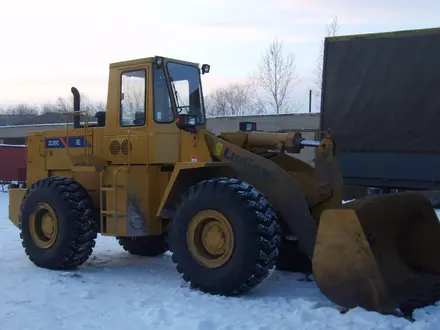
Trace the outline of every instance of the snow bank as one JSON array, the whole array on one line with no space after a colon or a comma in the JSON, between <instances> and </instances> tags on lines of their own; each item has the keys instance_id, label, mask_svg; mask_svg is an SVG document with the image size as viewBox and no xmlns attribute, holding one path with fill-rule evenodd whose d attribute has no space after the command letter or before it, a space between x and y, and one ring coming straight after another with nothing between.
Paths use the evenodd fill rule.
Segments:
<instances>
[{"instance_id":1,"label":"snow bank","mask_svg":"<svg viewBox=\"0 0 440 330\"><path fill-rule=\"evenodd\" d=\"M207 295L190 289L178 276L168 254L158 258L144 258L132 256L122 250L113 238L99 237L95 251L90 261L76 271L58 272L41 269L30 263L21 246L18 231L7 218L8 207L7 193L0 193L0 330L22 330L55 329L60 330L131 329L235 330L309 329L314 330L326 329L349 330L391 329L432 330L440 328L440 306L428 307L415 313L416 322L412 323L404 319L383 315L358 308L343 314L322 295L314 283L301 281L303 275L280 272L274 272L263 284L246 296L231 298Z\"/></svg>"}]
</instances>

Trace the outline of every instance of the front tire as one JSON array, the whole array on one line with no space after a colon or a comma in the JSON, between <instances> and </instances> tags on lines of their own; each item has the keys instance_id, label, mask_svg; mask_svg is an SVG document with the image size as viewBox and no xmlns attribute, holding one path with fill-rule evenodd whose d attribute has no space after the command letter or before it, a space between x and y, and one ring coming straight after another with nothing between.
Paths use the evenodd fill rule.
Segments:
<instances>
[{"instance_id":1,"label":"front tire","mask_svg":"<svg viewBox=\"0 0 440 330\"><path fill-rule=\"evenodd\" d=\"M169 230L169 243L173 261L177 264L176 269L191 286L205 292L224 295L235 295L248 292L268 276L270 270L274 268L278 253L280 241L280 230L276 215L271 206L264 196L251 185L234 178L220 178L199 182L182 195Z\"/></svg>"},{"instance_id":2,"label":"front tire","mask_svg":"<svg viewBox=\"0 0 440 330\"><path fill-rule=\"evenodd\" d=\"M20 210L19 222L20 234L25 252L33 263L39 267L57 270L74 268L84 263L92 253L97 235L92 202L86 190L72 178L58 177L50 177L36 181L26 192Z\"/></svg>"}]
</instances>

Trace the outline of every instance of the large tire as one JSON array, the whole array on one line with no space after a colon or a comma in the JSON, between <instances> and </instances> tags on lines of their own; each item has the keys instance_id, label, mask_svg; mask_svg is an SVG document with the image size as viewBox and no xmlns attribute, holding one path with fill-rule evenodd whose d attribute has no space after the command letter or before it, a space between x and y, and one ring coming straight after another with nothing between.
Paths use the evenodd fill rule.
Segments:
<instances>
[{"instance_id":1,"label":"large tire","mask_svg":"<svg viewBox=\"0 0 440 330\"><path fill-rule=\"evenodd\" d=\"M26 192L20 210L19 222L20 234L25 252L33 263L39 267L56 270L76 268L87 260L92 253L97 235L95 214L92 202L86 190L72 178L58 177L49 177L35 182ZM46 212L52 220L54 237L42 239L43 225L39 226L40 212ZM40 211L36 212L39 207Z\"/></svg>"},{"instance_id":2,"label":"large tire","mask_svg":"<svg viewBox=\"0 0 440 330\"><path fill-rule=\"evenodd\" d=\"M118 242L122 247L126 251L133 255L153 257L163 255L168 249L168 248L164 235L160 235L156 236L129 237L117 237Z\"/></svg>"},{"instance_id":3,"label":"large tire","mask_svg":"<svg viewBox=\"0 0 440 330\"><path fill-rule=\"evenodd\" d=\"M233 178L219 178L201 182L191 187L187 192L183 194L176 208L176 213L169 227L169 245L177 271L182 274L185 281L190 282L192 287L208 293L224 295L235 295L248 292L268 276L270 270L274 268L278 253L280 241L280 230L277 217L270 204L262 194L249 184ZM219 236L224 238L223 245L217 242L217 246L228 246L232 247L224 255L213 261L208 260L209 255L197 248L196 237L202 237L202 234L198 235L198 229L191 230L194 219L200 219L200 212L210 212L208 218L216 214L217 223L229 228L229 236ZM187 238L187 230L190 235L194 234L194 238ZM194 249L198 252L200 256L195 256ZM201 258L202 251L205 257Z\"/></svg>"}]
</instances>

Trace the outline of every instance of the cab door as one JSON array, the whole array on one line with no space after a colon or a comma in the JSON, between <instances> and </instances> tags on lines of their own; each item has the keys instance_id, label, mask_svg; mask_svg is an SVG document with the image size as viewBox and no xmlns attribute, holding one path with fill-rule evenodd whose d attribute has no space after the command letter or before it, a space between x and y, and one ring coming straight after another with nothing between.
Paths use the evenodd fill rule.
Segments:
<instances>
[{"instance_id":1,"label":"cab door","mask_svg":"<svg viewBox=\"0 0 440 330\"><path fill-rule=\"evenodd\" d=\"M141 67L121 69L119 71L119 88L118 99L114 99L117 103L117 109L113 113L117 114L117 118L113 118L117 123L115 129L108 131L105 137L107 149L108 160L115 164L144 164L148 163L147 154L148 156L147 111L149 102L149 94L148 77L149 69L146 65Z\"/></svg>"}]
</instances>

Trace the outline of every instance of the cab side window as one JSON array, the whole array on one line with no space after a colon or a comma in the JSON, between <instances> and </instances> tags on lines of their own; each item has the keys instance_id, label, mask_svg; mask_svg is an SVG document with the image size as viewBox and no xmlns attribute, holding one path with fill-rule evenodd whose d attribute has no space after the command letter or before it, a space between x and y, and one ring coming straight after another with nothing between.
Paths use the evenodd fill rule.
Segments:
<instances>
[{"instance_id":1,"label":"cab side window","mask_svg":"<svg viewBox=\"0 0 440 330\"><path fill-rule=\"evenodd\" d=\"M143 126L146 121L146 71L142 69L143 70L137 70L122 72L121 77L120 114L120 124L122 127L133 126Z\"/></svg>"}]
</instances>

